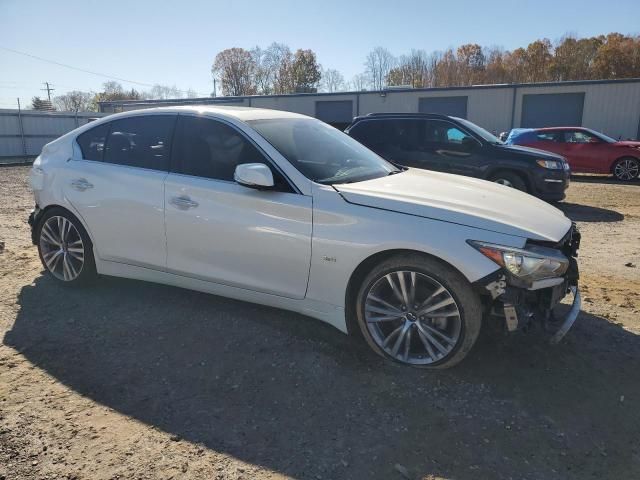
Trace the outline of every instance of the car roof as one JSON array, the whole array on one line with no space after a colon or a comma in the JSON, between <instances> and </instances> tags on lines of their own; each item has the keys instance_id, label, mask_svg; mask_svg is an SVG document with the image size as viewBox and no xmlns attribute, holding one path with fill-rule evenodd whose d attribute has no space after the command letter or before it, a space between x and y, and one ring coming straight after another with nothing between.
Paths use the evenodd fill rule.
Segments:
<instances>
[{"instance_id":1,"label":"car roof","mask_svg":"<svg viewBox=\"0 0 640 480\"><path fill-rule=\"evenodd\" d=\"M364 120L377 119L383 119L390 118L388 119L405 118L420 118L443 119L457 119L457 117L450 116L442 114L428 113L419 113L397 112L393 113L371 113L354 117L353 123Z\"/></svg>"},{"instance_id":2,"label":"car roof","mask_svg":"<svg viewBox=\"0 0 640 480\"><path fill-rule=\"evenodd\" d=\"M534 128L530 130L541 131L553 131L570 129L573 130L586 130L588 129L584 127L574 126L560 126L556 127L550 127Z\"/></svg>"},{"instance_id":3,"label":"car roof","mask_svg":"<svg viewBox=\"0 0 640 480\"><path fill-rule=\"evenodd\" d=\"M307 116L287 111L259 108L231 106L192 105L182 106L161 107L132 110L103 117L106 120L111 120L133 116L148 114L173 113L193 113L207 115L207 114L218 117L239 120L244 122L254 120L284 118L310 118Z\"/></svg>"}]
</instances>

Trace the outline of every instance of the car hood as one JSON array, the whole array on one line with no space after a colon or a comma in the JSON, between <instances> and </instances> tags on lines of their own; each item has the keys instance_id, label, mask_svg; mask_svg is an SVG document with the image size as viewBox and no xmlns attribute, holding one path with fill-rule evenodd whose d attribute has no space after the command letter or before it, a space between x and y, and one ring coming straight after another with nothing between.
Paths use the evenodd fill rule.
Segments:
<instances>
[{"instance_id":1,"label":"car hood","mask_svg":"<svg viewBox=\"0 0 640 480\"><path fill-rule=\"evenodd\" d=\"M333 187L350 203L434 219L531 239L557 242L565 235L571 225L571 221L558 209L532 196L509 187L486 181L457 175L414 169L409 169L403 172L385 177L349 184L337 184Z\"/></svg>"},{"instance_id":2,"label":"car hood","mask_svg":"<svg viewBox=\"0 0 640 480\"><path fill-rule=\"evenodd\" d=\"M563 160L562 156L548 151L542 150L535 148L522 146L514 144L504 144L500 145L494 145L494 147L502 151L507 152L514 153L518 154L522 156L528 156L535 159L556 160Z\"/></svg>"}]
</instances>

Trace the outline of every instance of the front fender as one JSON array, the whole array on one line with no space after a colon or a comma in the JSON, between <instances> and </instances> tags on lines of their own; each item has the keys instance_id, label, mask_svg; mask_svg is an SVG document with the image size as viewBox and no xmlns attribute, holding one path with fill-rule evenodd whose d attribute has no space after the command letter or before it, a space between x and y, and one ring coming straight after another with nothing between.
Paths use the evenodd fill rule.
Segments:
<instances>
[{"instance_id":1,"label":"front fender","mask_svg":"<svg viewBox=\"0 0 640 480\"><path fill-rule=\"evenodd\" d=\"M457 224L363 206L351 204L343 200L337 192L321 189L322 193L314 194L314 219L312 245L312 254L307 298L344 307L345 292L352 274L361 263L374 255L391 250L408 250L425 253L440 259L456 268L469 282L473 282L497 270L498 266L468 245L467 240L480 240L519 248L524 246L526 239L522 237L507 235Z\"/></svg>"}]
</instances>

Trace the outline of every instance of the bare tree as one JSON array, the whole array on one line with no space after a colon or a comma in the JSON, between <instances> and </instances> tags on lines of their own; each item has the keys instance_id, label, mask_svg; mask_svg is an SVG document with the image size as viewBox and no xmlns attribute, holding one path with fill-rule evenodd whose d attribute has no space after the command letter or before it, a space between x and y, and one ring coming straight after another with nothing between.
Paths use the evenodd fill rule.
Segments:
<instances>
[{"instance_id":1,"label":"bare tree","mask_svg":"<svg viewBox=\"0 0 640 480\"><path fill-rule=\"evenodd\" d=\"M236 47L224 50L217 54L212 69L212 75L219 75L221 83L223 94L232 96L251 95L256 93L256 87L254 81L254 77L256 66L253 58L250 52L244 49Z\"/></svg>"},{"instance_id":2,"label":"bare tree","mask_svg":"<svg viewBox=\"0 0 640 480\"><path fill-rule=\"evenodd\" d=\"M157 84L152 87L150 91L142 93L143 98L148 99L169 99L182 98L184 93L175 86L166 86Z\"/></svg>"},{"instance_id":3,"label":"bare tree","mask_svg":"<svg viewBox=\"0 0 640 480\"><path fill-rule=\"evenodd\" d=\"M53 99L53 103L58 110L63 111L70 111L75 112L84 111L88 111L94 108L93 99L94 95L93 93L74 90L62 95L58 95Z\"/></svg>"},{"instance_id":4,"label":"bare tree","mask_svg":"<svg viewBox=\"0 0 640 480\"><path fill-rule=\"evenodd\" d=\"M199 97L199 96L198 92L197 92L191 88L189 88L186 92L186 98L195 98Z\"/></svg>"},{"instance_id":5,"label":"bare tree","mask_svg":"<svg viewBox=\"0 0 640 480\"><path fill-rule=\"evenodd\" d=\"M275 70L271 64L268 51L256 46L250 52L255 65L254 77L254 81L257 89L257 93L262 94L268 94L272 93Z\"/></svg>"},{"instance_id":6,"label":"bare tree","mask_svg":"<svg viewBox=\"0 0 640 480\"><path fill-rule=\"evenodd\" d=\"M274 42L267 49L265 53L265 67L269 70L272 80L272 88L274 94L291 93L294 89L292 74L293 62L293 55L287 45L281 44Z\"/></svg>"},{"instance_id":7,"label":"bare tree","mask_svg":"<svg viewBox=\"0 0 640 480\"><path fill-rule=\"evenodd\" d=\"M364 91L367 89L368 83L366 74L360 73L362 74L357 74L352 77L349 88L355 91Z\"/></svg>"},{"instance_id":8,"label":"bare tree","mask_svg":"<svg viewBox=\"0 0 640 480\"><path fill-rule=\"evenodd\" d=\"M387 76L395 64L395 59L391 52L382 47L377 47L368 54L365 63L366 72L369 78L370 83L374 90L382 90L386 85Z\"/></svg>"},{"instance_id":9,"label":"bare tree","mask_svg":"<svg viewBox=\"0 0 640 480\"><path fill-rule=\"evenodd\" d=\"M334 92L339 91L344 89L345 85L344 77L338 70L332 69L326 69L322 72L321 83L321 87L323 91L328 92Z\"/></svg>"},{"instance_id":10,"label":"bare tree","mask_svg":"<svg viewBox=\"0 0 640 480\"><path fill-rule=\"evenodd\" d=\"M428 54L423 50L412 50L410 54L401 56L396 63L396 67L392 68L387 76L387 85L406 85L417 88L428 86L429 79L428 62Z\"/></svg>"}]
</instances>

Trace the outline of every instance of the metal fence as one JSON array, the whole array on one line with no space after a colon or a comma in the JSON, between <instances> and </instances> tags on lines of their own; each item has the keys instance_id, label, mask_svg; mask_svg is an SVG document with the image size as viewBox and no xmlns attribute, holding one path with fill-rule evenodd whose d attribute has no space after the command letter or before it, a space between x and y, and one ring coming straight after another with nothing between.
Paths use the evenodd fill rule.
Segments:
<instances>
[{"instance_id":1,"label":"metal fence","mask_svg":"<svg viewBox=\"0 0 640 480\"><path fill-rule=\"evenodd\" d=\"M0 161L7 160L11 157L19 161L21 157L26 159L39 155L44 145L66 133L88 122L93 118L105 116L105 113L87 112L53 112L29 111L10 109L0 109Z\"/></svg>"}]
</instances>

